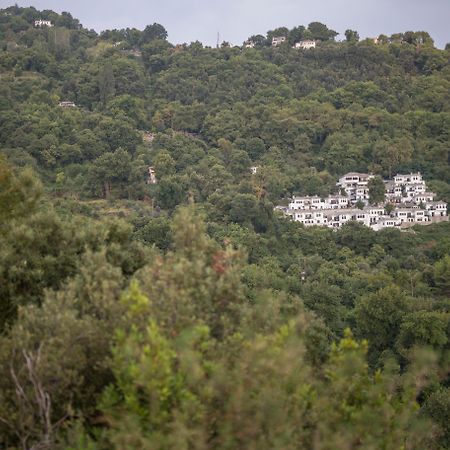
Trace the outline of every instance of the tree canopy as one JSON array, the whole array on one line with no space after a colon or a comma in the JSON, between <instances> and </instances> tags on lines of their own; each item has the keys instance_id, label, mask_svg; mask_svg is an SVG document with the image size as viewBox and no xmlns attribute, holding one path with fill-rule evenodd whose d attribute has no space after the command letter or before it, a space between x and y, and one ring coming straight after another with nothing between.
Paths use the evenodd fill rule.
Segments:
<instances>
[{"instance_id":1,"label":"tree canopy","mask_svg":"<svg viewBox=\"0 0 450 450\"><path fill-rule=\"evenodd\" d=\"M450 447L448 358L450 347L450 228L448 222L408 230L386 229L377 232L354 221L337 230L300 224L286 219L274 206L287 205L293 194L325 196L336 192L336 179L349 171L373 173L369 185L370 202L386 208L383 178L419 170L439 200L450 201L450 51L436 49L430 34L419 29L361 41L357 30L347 29L344 41L336 41L337 32L318 22L274 29L250 37L242 47L227 44L214 49L197 42L172 45L162 24L97 32L84 28L71 14L13 6L0 11L0 449L330 449L369 448L441 449ZM294 48L302 40L315 40L315 48ZM51 21L52 27L34 27L38 19ZM286 37L282 45L272 45L272 37Z\"/></svg>"}]
</instances>

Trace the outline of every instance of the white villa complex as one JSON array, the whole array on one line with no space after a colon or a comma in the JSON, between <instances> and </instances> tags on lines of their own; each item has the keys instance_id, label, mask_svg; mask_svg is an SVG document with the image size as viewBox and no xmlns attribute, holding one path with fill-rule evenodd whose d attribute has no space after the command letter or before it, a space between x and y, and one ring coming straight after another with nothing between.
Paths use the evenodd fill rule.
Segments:
<instances>
[{"instance_id":1,"label":"white villa complex","mask_svg":"<svg viewBox=\"0 0 450 450\"><path fill-rule=\"evenodd\" d=\"M383 205L369 206L369 181L375 175L360 173L348 173L339 179L336 185L341 193L322 198L317 196L300 196L292 198L288 207L275 207L286 215L306 226L326 226L335 229L352 220L359 222L375 230L379 230L387 227L406 228L416 224L426 224L447 221L447 203L440 201L434 201L435 194L427 191L426 184L420 173L412 173L408 175L396 175L393 180L384 181L385 185L385 199L389 206L389 214ZM364 207L357 208L356 203Z\"/></svg>"}]
</instances>

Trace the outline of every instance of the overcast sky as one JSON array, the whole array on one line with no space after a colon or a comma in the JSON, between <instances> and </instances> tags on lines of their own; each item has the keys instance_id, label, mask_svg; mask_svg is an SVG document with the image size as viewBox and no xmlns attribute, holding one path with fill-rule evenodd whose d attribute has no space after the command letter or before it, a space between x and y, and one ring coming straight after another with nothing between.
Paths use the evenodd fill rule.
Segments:
<instances>
[{"instance_id":1,"label":"overcast sky","mask_svg":"<svg viewBox=\"0 0 450 450\"><path fill-rule=\"evenodd\" d=\"M33 6L39 9L51 9L58 12L69 11L86 27L100 31L105 29L134 27L142 29L148 24L159 22L168 30L170 43L181 43L199 40L206 45L215 45L218 31L221 39L239 45L251 34L264 34L269 30L281 26L291 27L316 21L320 21L342 34L347 28L356 29L362 37L367 37L410 30L419 31L428 31L435 40L437 46L442 48L450 39L450 0L251 0L56 0L17 0L18 6ZM14 1L0 0L0 7L12 6Z\"/></svg>"}]
</instances>

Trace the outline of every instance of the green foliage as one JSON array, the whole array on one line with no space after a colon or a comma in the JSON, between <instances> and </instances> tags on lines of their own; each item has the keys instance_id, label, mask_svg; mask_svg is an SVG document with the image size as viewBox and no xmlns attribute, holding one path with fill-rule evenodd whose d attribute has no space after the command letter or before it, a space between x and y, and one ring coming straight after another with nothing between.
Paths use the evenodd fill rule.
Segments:
<instances>
[{"instance_id":1,"label":"green foliage","mask_svg":"<svg viewBox=\"0 0 450 450\"><path fill-rule=\"evenodd\" d=\"M156 156L154 163L154 167L156 172L159 179L162 179L175 173L176 169L175 165L175 161L168 152L161 152Z\"/></svg>"},{"instance_id":2,"label":"green foliage","mask_svg":"<svg viewBox=\"0 0 450 450\"><path fill-rule=\"evenodd\" d=\"M388 447L402 446L406 439L413 449L425 443L428 434L416 415L417 407L414 398L414 389L406 379L393 385L389 380L389 372L370 375L364 360L365 345L354 341L349 334L334 349L320 377L314 377L314 371L305 358L305 335L301 330L301 325L288 325L265 337L259 336L246 339L237 335L218 352L205 327L187 330L171 343L161 335L156 324L151 321L144 332L121 335L114 351L114 367L118 388L107 388L101 406L111 426L104 436L108 448L165 448L169 447L216 448L293 448L317 446L321 448L348 448L348 442L358 442L367 447L376 446L380 443Z\"/></svg>"},{"instance_id":3,"label":"green foliage","mask_svg":"<svg viewBox=\"0 0 450 450\"><path fill-rule=\"evenodd\" d=\"M323 41L332 40L339 34L336 31L329 29L326 25L319 22L313 22L308 25L308 31L311 38Z\"/></svg>"},{"instance_id":4,"label":"green foliage","mask_svg":"<svg viewBox=\"0 0 450 450\"><path fill-rule=\"evenodd\" d=\"M345 35L347 42L355 42L359 41L359 34L357 31L349 29L347 29L344 34L346 34Z\"/></svg>"},{"instance_id":5,"label":"green foliage","mask_svg":"<svg viewBox=\"0 0 450 450\"><path fill-rule=\"evenodd\" d=\"M450 255L446 255L442 260L437 261L434 267L434 278L436 286L440 294L444 295L448 297L450 294Z\"/></svg>"},{"instance_id":6,"label":"green foliage","mask_svg":"<svg viewBox=\"0 0 450 450\"><path fill-rule=\"evenodd\" d=\"M436 49L428 33L409 31L360 42L357 31L347 29L345 42L334 42L337 33L320 22L276 29L250 38L255 48L207 48L198 42L172 46L162 25L104 31L100 35L84 28L69 14L13 6L0 11L0 433L0 448L147 449L448 448L448 386L450 243L448 222L403 232L391 228L377 232L355 222L336 230L298 225L274 211L274 205L285 205L293 194L326 196L334 189L336 177L351 170L378 174L369 184L371 203L384 203L384 187L380 178L419 169L440 200L449 200L450 177L448 147L450 133L449 52ZM307 51L291 48L297 41L314 38L318 47ZM36 19L51 20L55 27L34 28ZM148 167L155 167L157 184L148 184ZM286 43L272 48L272 37L286 36ZM58 106L63 101L74 101L75 107Z\"/></svg>"},{"instance_id":7,"label":"green foliage","mask_svg":"<svg viewBox=\"0 0 450 450\"><path fill-rule=\"evenodd\" d=\"M42 306L29 305L20 309L18 320L7 335L1 337L0 356L2 371L0 378L0 440L3 444L17 440L24 448L36 445L54 446L59 432L67 420L78 410L87 416L94 413L96 404L91 401L97 398L104 385L112 379L108 361L113 331L122 323L123 309L118 301L124 280L120 269L109 264L103 251L95 254L89 253L84 256L79 268L79 273L58 292L48 292Z\"/></svg>"},{"instance_id":8,"label":"green foliage","mask_svg":"<svg viewBox=\"0 0 450 450\"><path fill-rule=\"evenodd\" d=\"M165 251L169 249L172 241L172 236L170 226L170 222L165 216L160 216L149 220L143 225L138 228L135 233L135 237L139 240L147 244L154 244L160 249Z\"/></svg>"},{"instance_id":9,"label":"green foliage","mask_svg":"<svg viewBox=\"0 0 450 450\"><path fill-rule=\"evenodd\" d=\"M86 218L74 216L68 221L59 216L49 205L41 202L38 206L45 211L24 211L3 225L2 232L2 249L0 253L0 285L1 301L0 327L3 331L6 324L14 320L19 306L30 304L40 305L45 289L58 289L64 280L75 273L79 257L89 250L97 250L104 245L107 249L108 258L128 274L133 273L146 259L145 253L136 243L131 241L131 228L128 224L117 221L106 221L95 224L89 222ZM9 190L9 196L15 199L18 190ZM10 205L12 200L8 199L6 204Z\"/></svg>"},{"instance_id":10,"label":"green foliage","mask_svg":"<svg viewBox=\"0 0 450 450\"><path fill-rule=\"evenodd\" d=\"M147 25L145 29L143 30L141 38L141 44L144 44L156 39L165 40L167 37L167 32L163 26L157 23L152 24L154 25Z\"/></svg>"},{"instance_id":11,"label":"green foliage","mask_svg":"<svg viewBox=\"0 0 450 450\"><path fill-rule=\"evenodd\" d=\"M383 180L379 177L375 177L370 179L368 183L369 195L371 204L379 204L384 202L385 198L385 186Z\"/></svg>"},{"instance_id":12,"label":"green foliage","mask_svg":"<svg viewBox=\"0 0 450 450\"><path fill-rule=\"evenodd\" d=\"M421 312L411 313L404 318L401 325L400 332L398 337L397 344L402 352L415 346L429 346L438 349L444 348L448 342L447 329L449 322L449 318L448 314L436 312Z\"/></svg>"},{"instance_id":13,"label":"green foliage","mask_svg":"<svg viewBox=\"0 0 450 450\"><path fill-rule=\"evenodd\" d=\"M0 158L0 234L4 231L9 221L15 218L19 218L33 211L38 200L41 194L41 186L34 173L30 170L23 171L16 175L13 170L6 162L3 158Z\"/></svg>"},{"instance_id":14,"label":"green foliage","mask_svg":"<svg viewBox=\"0 0 450 450\"><path fill-rule=\"evenodd\" d=\"M138 277L142 291L151 299L151 310L160 327L166 332L176 335L186 327L198 324L208 326L213 336L231 333L238 321L239 307L244 301L239 280L239 254L229 248L222 250L209 238L204 235L204 224L186 208L181 208L175 217L172 231L174 251L167 254L165 262L156 261L138 273Z\"/></svg>"},{"instance_id":15,"label":"green foliage","mask_svg":"<svg viewBox=\"0 0 450 450\"><path fill-rule=\"evenodd\" d=\"M424 408L424 412L434 419L439 426L438 444L445 448L449 446L450 442L450 392L449 388L439 388L427 398Z\"/></svg>"},{"instance_id":16,"label":"green foliage","mask_svg":"<svg viewBox=\"0 0 450 450\"><path fill-rule=\"evenodd\" d=\"M397 338L400 332L400 328L407 305L407 299L400 289L394 286L387 286L379 291L369 295L361 299L356 306L355 311L356 326L359 335L370 342L370 351L374 358L379 357L382 352L393 348Z\"/></svg>"}]
</instances>

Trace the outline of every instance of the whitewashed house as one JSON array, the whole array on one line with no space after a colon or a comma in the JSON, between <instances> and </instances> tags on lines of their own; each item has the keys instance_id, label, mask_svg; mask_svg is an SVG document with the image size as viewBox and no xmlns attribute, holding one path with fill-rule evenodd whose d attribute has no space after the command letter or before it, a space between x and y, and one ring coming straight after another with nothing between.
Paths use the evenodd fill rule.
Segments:
<instances>
[{"instance_id":1,"label":"whitewashed house","mask_svg":"<svg viewBox=\"0 0 450 450\"><path fill-rule=\"evenodd\" d=\"M349 206L349 201L347 197L342 195L337 194L322 198L318 196L298 196L294 197L289 204L289 208L296 210L317 209L332 209L345 208Z\"/></svg>"},{"instance_id":2,"label":"whitewashed house","mask_svg":"<svg viewBox=\"0 0 450 450\"><path fill-rule=\"evenodd\" d=\"M34 26L37 27L52 27L53 25L51 21L47 20L43 20L39 19L34 21Z\"/></svg>"},{"instance_id":3,"label":"whitewashed house","mask_svg":"<svg viewBox=\"0 0 450 450\"><path fill-rule=\"evenodd\" d=\"M315 48L316 46L316 41L314 40L303 40L294 44L293 48L298 49L302 49L306 50L308 49Z\"/></svg>"},{"instance_id":4,"label":"whitewashed house","mask_svg":"<svg viewBox=\"0 0 450 450\"><path fill-rule=\"evenodd\" d=\"M154 167L150 166L149 168L148 166L148 173L147 184L157 184L156 172L155 171Z\"/></svg>"},{"instance_id":5,"label":"whitewashed house","mask_svg":"<svg viewBox=\"0 0 450 450\"><path fill-rule=\"evenodd\" d=\"M393 215L402 223L408 223L411 216L410 215L411 209L399 208L393 211Z\"/></svg>"},{"instance_id":6,"label":"whitewashed house","mask_svg":"<svg viewBox=\"0 0 450 450\"><path fill-rule=\"evenodd\" d=\"M399 219L390 217L382 217L378 222L370 226L374 231L378 231L387 228L395 228L400 229L401 227L401 222Z\"/></svg>"},{"instance_id":7,"label":"whitewashed house","mask_svg":"<svg viewBox=\"0 0 450 450\"><path fill-rule=\"evenodd\" d=\"M404 203L412 201L419 195L425 194L426 190L426 185L419 171L418 173L402 174L397 174L393 180L385 182L386 188L386 197L389 201L397 203Z\"/></svg>"},{"instance_id":8,"label":"whitewashed house","mask_svg":"<svg viewBox=\"0 0 450 450\"><path fill-rule=\"evenodd\" d=\"M294 221L300 222L306 226L322 226L327 225L327 220L324 215L323 211L305 210L294 211L292 216Z\"/></svg>"},{"instance_id":9,"label":"whitewashed house","mask_svg":"<svg viewBox=\"0 0 450 450\"><path fill-rule=\"evenodd\" d=\"M296 210L319 209L324 209L324 200L318 196L304 196L302 197L294 197L289 205L289 208Z\"/></svg>"},{"instance_id":10,"label":"whitewashed house","mask_svg":"<svg viewBox=\"0 0 450 450\"><path fill-rule=\"evenodd\" d=\"M385 216L385 211L383 207L365 207L364 210L368 215L369 219L369 226L371 226L379 221L381 217Z\"/></svg>"},{"instance_id":11,"label":"whitewashed house","mask_svg":"<svg viewBox=\"0 0 450 450\"><path fill-rule=\"evenodd\" d=\"M416 172L418 173L403 174L399 174L395 175L393 179L396 185L413 184L418 184L416 183L424 184L426 184L425 183L420 172Z\"/></svg>"},{"instance_id":12,"label":"whitewashed house","mask_svg":"<svg viewBox=\"0 0 450 450\"><path fill-rule=\"evenodd\" d=\"M430 202L426 203L425 207L427 213L430 218L439 217L446 217L447 215L447 203L446 203L442 201L439 201L435 202Z\"/></svg>"},{"instance_id":13,"label":"whitewashed house","mask_svg":"<svg viewBox=\"0 0 450 450\"><path fill-rule=\"evenodd\" d=\"M422 193L418 193L411 197L411 199L412 203L417 204L415 205L426 204L434 201L436 194L431 192L425 192L425 186L424 188L424 192Z\"/></svg>"},{"instance_id":14,"label":"whitewashed house","mask_svg":"<svg viewBox=\"0 0 450 450\"><path fill-rule=\"evenodd\" d=\"M76 106L76 104L74 102L70 101L60 101L59 104L60 107L67 108L75 108Z\"/></svg>"},{"instance_id":15,"label":"whitewashed house","mask_svg":"<svg viewBox=\"0 0 450 450\"><path fill-rule=\"evenodd\" d=\"M148 131L145 131L143 134L143 139L145 142L152 143L154 140L156 136L156 134Z\"/></svg>"},{"instance_id":16,"label":"whitewashed house","mask_svg":"<svg viewBox=\"0 0 450 450\"><path fill-rule=\"evenodd\" d=\"M277 37L273 37L272 40L272 46L275 47L280 45L287 41L285 36L279 36Z\"/></svg>"},{"instance_id":17,"label":"whitewashed house","mask_svg":"<svg viewBox=\"0 0 450 450\"><path fill-rule=\"evenodd\" d=\"M326 198L328 205L326 206L330 209L332 209L347 208L349 205L349 198L343 195L337 194L335 195L331 195Z\"/></svg>"},{"instance_id":18,"label":"whitewashed house","mask_svg":"<svg viewBox=\"0 0 450 450\"><path fill-rule=\"evenodd\" d=\"M361 201L367 204L369 200L369 194L368 183L370 179L374 178L374 175L364 173L350 172L341 177L336 185L343 191L344 191L350 202L354 202Z\"/></svg>"},{"instance_id":19,"label":"whitewashed house","mask_svg":"<svg viewBox=\"0 0 450 450\"><path fill-rule=\"evenodd\" d=\"M328 221L328 226L332 228L339 228L346 223L352 219L351 210L344 209L342 210L329 210L324 213Z\"/></svg>"}]
</instances>

